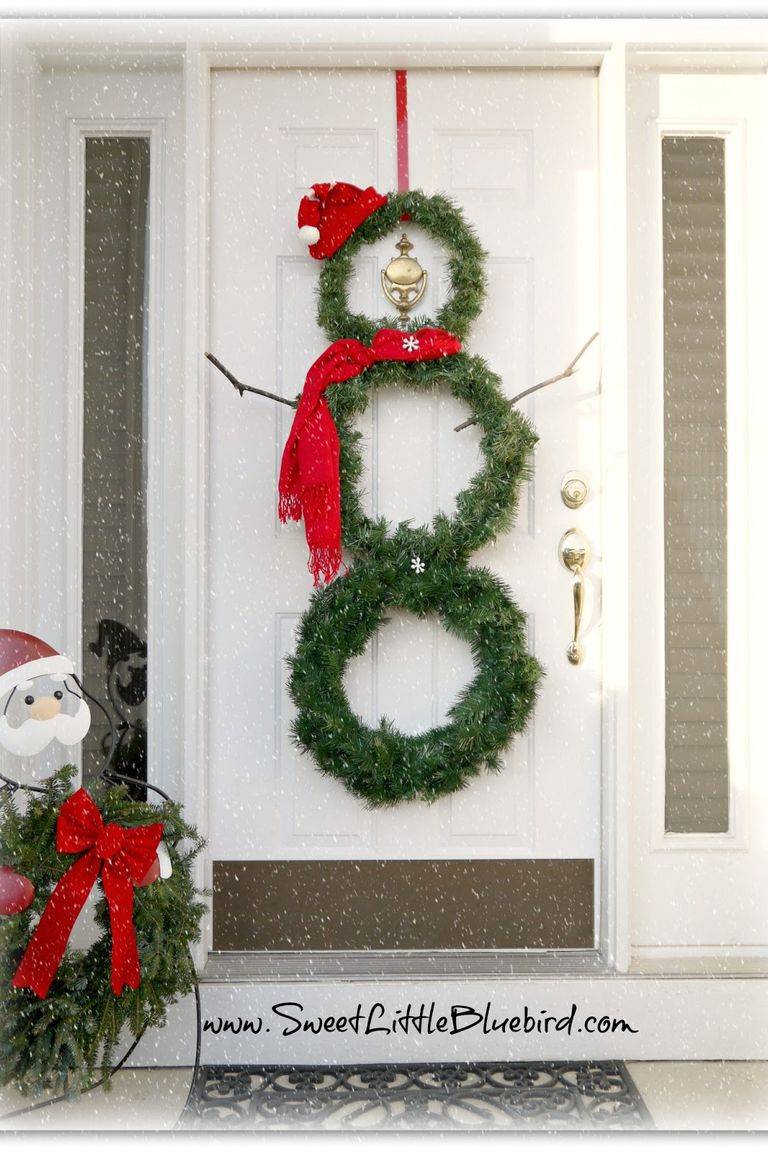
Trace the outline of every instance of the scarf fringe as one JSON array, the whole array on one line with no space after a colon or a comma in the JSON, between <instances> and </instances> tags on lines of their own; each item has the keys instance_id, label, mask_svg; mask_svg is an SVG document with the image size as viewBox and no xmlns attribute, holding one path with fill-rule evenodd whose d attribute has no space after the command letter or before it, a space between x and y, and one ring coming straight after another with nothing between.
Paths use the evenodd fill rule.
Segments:
<instances>
[{"instance_id":1,"label":"scarf fringe","mask_svg":"<svg viewBox=\"0 0 768 1152\"><path fill-rule=\"evenodd\" d=\"M327 585L335 578L341 565L341 550L334 547L325 547L311 548L308 568L313 578L314 586Z\"/></svg>"},{"instance_id":2,"label":"scarf fringe","mask_svg":"<svg viewBox=\"0 0 768 1152\"><path fill-rule=\"evenodd\" d=\"M298 494L294 492L282 492L279 494L278 511L280 521L284 523L290 520L299 521L302 517L302 502Z\"/></svg>"}]
</instances>

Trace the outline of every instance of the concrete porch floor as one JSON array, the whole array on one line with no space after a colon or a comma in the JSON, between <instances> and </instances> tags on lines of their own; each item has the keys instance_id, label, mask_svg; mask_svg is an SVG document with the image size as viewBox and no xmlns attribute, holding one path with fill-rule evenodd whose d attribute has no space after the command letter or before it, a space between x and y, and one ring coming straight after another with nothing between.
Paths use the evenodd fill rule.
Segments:
<instances>
[{"instance_id":1,"label":"concrete porch floor","mask_svg":"<svg viewBox=\"0 0 768 1152\"><path fill-rule=\"evenodd\" d=\"M768 1130L768 1062L629 1062L627 1066L652 1116L657 1130ZM81 1099L52 1106L0 1125L5 1130L47 1131L68 1130L172 1130L186 1100L191 1072L186 1069L131 1069L119 1072L108 1095L99 1090ZM24 1105L26 1101L6 1089L0 1095L0 1115Z\"/></svg>"}]
</instances>

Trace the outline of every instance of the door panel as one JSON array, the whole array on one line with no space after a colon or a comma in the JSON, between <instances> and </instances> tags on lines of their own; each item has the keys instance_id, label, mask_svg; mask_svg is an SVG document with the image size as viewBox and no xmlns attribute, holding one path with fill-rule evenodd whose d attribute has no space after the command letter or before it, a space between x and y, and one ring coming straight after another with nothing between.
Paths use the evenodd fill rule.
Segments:
<instances>
[{"instance_id":1,"label":"door panel","mask_svg":"<svg viewBox=\"0 0 768 1152\"><path fill-rule=\"evenodd\" d=\"M595 345L575 376L529 399L526 409L539 432L535 477L524 493L515 529L470 560L499 572L528 616L531 646L548 671L530 730L509 748L502 773L481 776L462 792L434 803L369 812L336 781L325 778L289 741L292 706L286 690L285 659L311 590L302 525L279 525L276 514L277 471L291 410L250 396L242 402L220 379L212 381L210 687L211 854L214 860L595 859L599 843L600 707L599 564L590 566L584 664L574 669L564 655L574 625L570 578L557 559L557 544L564 530L577 523L599 554L599 377ZM411 186L448 194L459 203L489 252L487 303L468 345L497 371L509 396L563 369L597 326L597 194L596 79L592 73L409 72ZM211 348L242 380L295 396L309 367L328 343L313 319L319 264L308 258L295 232L297 202L311 181L342 180L392 189L395 172L394 80L391 72L214 72L212 83ZM370 508L393 518L428 522L437 510L448 510L480 463L478 430L452 430L468 413L447 394L422 397L391 389L374 396L360 426L366 439L366 487ZM432 621L421 622L395 613L347 675L350 700L368 720L386 714L408 732L438 723L472 673L470 653ZM395 235L359 254L355 267L352 306L373 316L392 313L378 286L379 270L394 254ZM433 314L446 289L439 247L410 225L416 253L431 275L423 312ZM564 508L559 492L562 475L576 467L590 479L590 500L576 513Z\"/></svg>"}]
</instances>

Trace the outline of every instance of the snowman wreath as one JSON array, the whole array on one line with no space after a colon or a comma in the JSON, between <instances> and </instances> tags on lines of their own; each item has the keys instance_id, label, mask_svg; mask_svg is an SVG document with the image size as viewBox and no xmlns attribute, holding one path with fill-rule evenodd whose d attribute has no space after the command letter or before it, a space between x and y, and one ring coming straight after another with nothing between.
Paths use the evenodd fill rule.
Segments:
<instances>
[{"instance_id":1,"label":"snowman wreath","mask_svg":"<svg viewBox=\"0 0 768 1152\"><path fill-rule=\"evenodd\" d=\"M542 668L528 649L525 618L505 585L487 569L469 565L470 556L511 526L522 484L529 478L536 433L515 405L522 396L572 374L594 335L563 372L511 399L485 361L463 347L485 298L484 250L458 208L445 197L412 190L385 195L345 183L315 184L299 205L298 229L312 257L323 262L319 285L318 323L332 342L309 370L301 396L295 401L242 383L210 352L207 357L243 395L246 390L297 408L280 469L278 510L281 521L303 519L315 592L300 622L296 651L289 659L289 689L297 710L292 733L299 748L313 756L320 771L335 777L370 807L417 800L430 802L463 787L484 768L499 769L507 742L524 730L534 706ZM409 520L394 526L366 514L360 489L363 466L355 418L365 411L374 389L397 386L426 391L443 384L472 414L457 430L478 424L483 465L458 496L453 514L438 513L429 526L415 526ZM438 617L446 630L470 644L477 673L440 725L416 736L402 732L385 716L375 728L368 725L350 707L343 681L349 660L361 654L392 608ZM409 220L441 244L448 256L449 293L434 319L406 315L423 298L428 275L409 254L413 246L404 234L397 246L400 253L381 274L383 292L400 313L399 327L350 311L348 292L355 254L401 227ZM353 563L339 578L343 546Z\"/></svg>"},{"instance_id":2,"label":"snowman wreath","mask_svg":"<svg viewBox=\"0 0 768 1152\"><path fill-rule=\"evenodd\" d=\"M197 938L204 907L192 876L192 861L204 845L194 828L184 821L179 806L155 785L143 785L161 798L158 804L133 799L126 785L136 783L109 769L116 744L113 728L111 753L89 790L72 788L76 768L66 765L41 785L22 783L0 774L0 1083L34 1095L44 1090L72 1094L93 1088L96 1071L108 1087L110 1075L123 1064L148 1027L164 1025L168 1006L197 986L190 946ZM55 740L70 747L83 739L92 721L88 700L110 717L101 704L86 692L69 659L35 636L9 629L0 630L0 745L16 756L34 756ZM94 910L98 938L85 951L68 948L69 933L95 884L102 890ZM124 1027L134 1035L133 1044L116 1066L113 1057ZM20 793L27 796L24 808L16 802Z\"/></svg>"}]
</instances>

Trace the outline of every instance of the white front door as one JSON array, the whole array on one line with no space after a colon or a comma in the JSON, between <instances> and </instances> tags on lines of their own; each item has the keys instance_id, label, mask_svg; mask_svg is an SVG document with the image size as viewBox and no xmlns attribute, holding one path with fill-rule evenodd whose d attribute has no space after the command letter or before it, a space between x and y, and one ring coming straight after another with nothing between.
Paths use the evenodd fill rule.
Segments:
<instances>
[{"instance_id":1,"label":"white front door","mask_svg":"<svg viewBox=\"0 0 768 1152\"><path fill-rule=\"evenodd\" d=\"M523 402L539 436L534 476L523 496L516 528L471 559L498 572L529 619L530 646L547 671L529 731L508 748L503 773L482 775L461 792L431 805L411 803L372 812L291 745L285 657L292 651L295 626L312 593L302 526L280 526L276 512L277 470L292 410L256 397L241 398L211 369L210 612L210 854L214 861L513 859L595 861L599 856L601 714L599 540L599 344L595 341L576 374ZM498 372L509 397L563 369L598 326L597 79L591 72L411 71L408 75L411 187L448 194L462 208L488 252L488 300L467 346ZM210 348L242 381L295 397L307 370L328 342L314 320L320 264L309 257L295 230L298 201L312 182L342 180L387 191L395 186L395 86L391 71L214 71L212 75ZM481 462L477 430L453 431L467 414L447 393L428 398L400 392L373 396L363 427L367 451L366 485L370 506L391 521L429 522L437 510L447 510ZM354 708L374 723L384 714L405 732L416 732L439 722L472 672L471 653L432 622L396 614L350 671L347 688ZM592 546L583 629L584 663L573 667L565 657L575 621L570 576L558 561L558 541L571 525L584 530ZM395 234L357 260L354 308L375 317L387 312L377 272L394 254ZM410 226L416 254L432 276L423 312L433 314L444 287L439 247ZM589 482L589 500L571 512L560 497L561 478L575 469ZM214 947L233 947L224 929L217 925L214 897ZM592 907L599 904L596 868Z\"/></svg>"}]
</instances>

